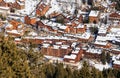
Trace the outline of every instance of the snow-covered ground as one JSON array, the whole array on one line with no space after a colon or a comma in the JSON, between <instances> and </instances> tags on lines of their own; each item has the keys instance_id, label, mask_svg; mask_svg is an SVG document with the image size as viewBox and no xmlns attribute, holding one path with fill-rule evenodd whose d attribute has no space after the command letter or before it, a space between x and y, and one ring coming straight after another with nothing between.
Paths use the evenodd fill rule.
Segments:
<instances>
[{"instance_id":1,"label":"snow-covered ground","mask_svg":"<svg viewBox=\"0 0 120 78\"><path fill-rule=\"evenodd\" d=\"M36 5L41 1L39 0L25 0L25 9L19 10L19 13L24 14L30 15L28 14L30 14L34 11L35 12Z\"/></svg>"},{"instance_id":2,"label":"snow-covered ground","mask_svg":"<svg viewBox=\"0 0 120 78\"><path fill-rule=\"evenodd\" d=\"M61 10L61 8L56 0L52 0L50 3L51 7L48 11L45 16L47 16L52 13L55 12L62 13Z\"/></svg>"},{"instance_id":3,"label":"snow-covered ground","mask_svg":"<svg viewBox=\"0 0 120 78\"><path fill-rule=\"evenodd\" d=\"M112 65L107 63L104 65L102 63L94 61L95 60L89 60L90 67L91 66L92 66L101 71L103 71L103 69L107 69L112 67Z\"/></svg>"},{"instance_id":4,"label":"snow-covered ground","mask_svg":"<svg viewBox=\"0 0 120 78\"><path fill-rule=\"evenodd\" d=\"M105 65L101 64L94 64L94 66L95 68L101 70L99 71L103 71L103 69L107 69L111 67L112 66L106 63Z\"/></svg>"}]
</instances>

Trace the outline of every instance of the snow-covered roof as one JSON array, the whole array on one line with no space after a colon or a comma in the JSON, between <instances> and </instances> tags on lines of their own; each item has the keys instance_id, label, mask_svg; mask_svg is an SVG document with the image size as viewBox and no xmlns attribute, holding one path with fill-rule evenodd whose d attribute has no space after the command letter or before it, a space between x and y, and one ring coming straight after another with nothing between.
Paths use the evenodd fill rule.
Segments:
<instances>
[{"instance_id":1,"label":"snow-covered roof","mask_svg":"<svg viewBox=\"0 0 120 78\"><path fill-rule=\"evenodd\" d=\"M60 46L56 45L53 45L54 50L55 49L59 49Z\"/></svg>"},{"instance_id":2,"label":"snow-covered roof","mask_svg":"<svg viewBox=\"0 0 120 78\"><path fill-rule=\"evenodd\" d=\"M102 45L104 46L108 44L107 43L106 41L95 41L95 44Z\"/></svg>"},{"instance_id":3,"label":"snow-covered roof","mask_svg":"<svg viewBox=\"0 0 120 78\"><path fill-rule=\"evenodd\" d=\"M98 32L98 34L106 34L107 30L108 29L100 29Z\"/></svg>"},{"instance_id":4,"label":"snow-covered roof","mask_svg":"<svg viewBox=\"0 0 120 78\"><path fill-rule=\"evenodd\" d=\"M70 46L68 45L61 45L62 50L63 49L66 49Z\"/></svg>"},{"instance_id":5,"label":"snow-covered roof","mask_svg":"<svg viewBox=\"0 0 120 78\"><path fill-rule=\"evenodd\" d=\"M20 5L25 5L23 2L18 1L16 2Z\"/></svg>"},{"instance_id":6,"label":"snow-covered roof","mask_svg":"<svg viewBox=\"0 0 120 78\"><path fill-rule=\"evenodd\" d=\"M75 59L77 56L74 54L70 54L72 55L65 55L64 58L67 59Z\"/></svg>"},{"instance_id":7,"label":"snow-covered roof","mask_svg":"<svg viewBox=\"0 0 120 78\"><path fill-rule=\"evenodd\" d=\"M120 28L111 28L110 31L113 32L119 32L120 30Z\"/></svg>"},{"instance_id":8,"label":"snow-covered roof","mask_svg":"<svg viewBox=\"0 0 120 78\"><path fill-rule=\"evenodd\" d=\"M87 32L83 34L82 35L80 38L87 39L89 39L91 35L89 34L91 33L87 33Z\"/></svg>"},{"instance_id":9,"label":"snow-covered roof","mask_svg":"<svg viewBox=\"0 0 120 78\"><path fill-rule=\"evenodd\" d=\"M99 41L105 41L109 39L105 36L97 36L96 41L98 40Z\"/></svg>"},{"instance_id":10,"label":"snow-covered roof","mask_svg":"<svg viewBox=\"0 0 120 78\"><path fill-rule=\"evenodd\" d=\"M37 36L37 33L35 32L31 32L27 35L36 36Z\"/></svg>"},{"instance_id":11,"label":"snow-covered roof","mask_svg":"<svg viewBox=\"0 0 120 78\"><path fill-rule=\"evenodd\" d=\"M56 42L57 45L58 43L58 45L63 43L61 42Z\"/></svg>"},{"instance_id":12,"label":"snow-covered roof","mask_svg":"<svg viewBox=\"0 0 120 78\"><path fill-rule=\"evenodd\" d=\"M71 34L65 34L63 35L68 36L78 38L85 39L89 39L91 36L91 34L87 32L86 32L82 34L73 34L75 35Z\"/></svg>"},{"instance_id":13,"label":"snow-covered roof","mask_svg":"<svg viewBox=\"0 0 120 78\"><path fill-rule=\"evenodd\" d=\"M80 24L76 27L79 28L84 28L84 25L82 24Z\"/></svg>"},{"instance_id":14,"label":"snow-covered roof","mask_svg":"<svg viewBox=\"0 0 120 78\"><path fill-rule=\"evenodd\" d=\"M49 36L43 37L45 36L38 36L34 37L26 36L28 37L24 37L24 39L50 39L63 40L72 40L76 41L78 39L64 37L56 36Z\"/></svg>"},{"instance_id":15,"label":"snow-covered roof","mask_svg":"<svg viewBox=\"0 0 120 78\"><path fill-rule=\"evenodd\" d=\"M112 63L115 64L120 65L120 60L116 60Z\"/></svg>"},{"instance_id":16,"label":"snow-covered roof","mask_svg":"<svg viewBox=\"0 0 120 78\"><path fill-rule=\"evenodd\" d=\"M15 41L21 41L21 38L15 38Z\"/></svg>"},{"instance_id":17,"label":"snow-covered roof","mask_svg":"<svg viewBox=\"0 0 120 78\"><path fill-rule=\"evenodd\" d=\"M92 10L89 15L89 16L96 17L99 15L99 11Z\"/></svg>"},{"instance_id":18,"label":"snow-covered roof","mask_svg":"<svg viewBox=\"0 0 120 78\"><path fill-rule=\"evenodd\" d=\"M103 27L100 27L98 33L98 34L102 34L100 33L105 34L107 33L107 28Z\"/></svg>"},{"instance_id":19,"label":"snow-covered roof","mask_svg":"<svg viewBox=\"0 0 120 78\"><path fill-rule=\"evenodd\" d=\"M120 52L120 51L119 47L118 49L113 49L111 50L118 51Z\"/></svg>"},{"instance_id":20,"label":"snow-covered roof","mask_svg":"<svg viewBox=\"0 0 120 78\"><path fill-rule=\"evenodd\" d=\"M74 47L77 45L77 42L73 42L71 46Z\"/></svg>"},{"instance_id":21,"label":"snow-covered roof","mask_svg":"<svg viewBox=\"0 0 120 78\"><path fill-rule=\"evenodd\" d=\"M42 47L46 48L50 46L50 44L45 43L41 44L44 45Z\"/></svg>"},{"instance_id":22,"label":"snow-covered roof","mask_svg":"<svg viewBox=\"0 0 120 78\"><path fill-rule=\"evenodd\" d=\"M96 44L103 45L107 45L108 42L106 41L110 39L109 37L103 36L97 36L95 43Z\"/></svg>"},{"instance_id":23,"label":"snow-covered roof","mask_svg":"<svg viewBox=\"0 0 120 78\"><path fill-rule=\"evenodd\" d=\"M0 9L5 10L10 10L10 8L8 7L4 7L0 6Z\"/></svg>"},{"instance_id":24,"label":"snow-covered roof","mask_svg":"<svg viewBox=\"0 0 120 78\"><path fill-rule=\"evenodd\" d=\"M74 50L76 51L72 51L72 53L77 54L79 53L79 50Z\"/></svg>"},{"instance_id":25,"label":"snow-covered roof","mask_svg":"<svg viewBox=\"0 0 120 78\"><path fill-rule=\"evenodd\" d=\"M20 31L16 30L8 30L5 32L10 33L17 34L21 34L21 33L23 30Z\"/></svg>"},{"instance_id":26,"label":"snow-covered roof","mask_svg":"<svg viewBox=\"0 0 120 78\"><path fill-rule=\"evenodd\" d=\"M11 3L10 2L14 3L16 0L3 0L7 3Z\"/></svg>"},{"instance_id":27,"label":"snow-covered roof","mask_svg":"<svg viewBox=\"0 0 120 78\"><path fill-rule=\"evenodd\" d=\"M113 60L114 60L113 64L115 64L120 65L120 54L116 56L113 56Z\"/></svg>"},{"instance_id":28,"label":"snow-covered roof","mask_svg":"<svg viewBox=\"0 0 120 78\"><path fill-rule=\"evenodd\" d=\"M9 23L8 22L5 26L5 28L9 28L13 27L13 25Z\"/></svg>"},{"instance_id":29,"label":"snow-covered roof","mask_svg":"<svg viewBox=\"0 0 120 78\"><path fill-rule=\"evenodd\" d=\"M100 49L89 48L86 52L92 53L95 54L93 53L97 54L101 54L102 52L102 50Z\"/></svg>"}]
</instances>

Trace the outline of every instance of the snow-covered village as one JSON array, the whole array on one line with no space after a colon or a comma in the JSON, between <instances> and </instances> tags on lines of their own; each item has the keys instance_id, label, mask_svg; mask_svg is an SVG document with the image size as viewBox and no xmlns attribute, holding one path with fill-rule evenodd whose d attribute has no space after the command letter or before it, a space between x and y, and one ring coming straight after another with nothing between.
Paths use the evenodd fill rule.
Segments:
<instances>
[{"instance_id":1,"label":"snow-covered village","mask_svg":"<svg viewBox=\"0 0 120 78\"><path fill-rule=\"evenodd\" d=\"M81 69L82 67L83 62L86 61L89 65L94 67L100 71L111 68L116 69L120 69L120 1L118 0L65 0L0 0L0 31L5 37L9 36L13 38L16 46L24 50L29 48L27 47L20 46L24 44L27 45L31 44L38 45L33 50L41 52L46 60L53 64L58 63L63 63L64 65L68 65L76 69Z\"/></svg>"}]
</instances>

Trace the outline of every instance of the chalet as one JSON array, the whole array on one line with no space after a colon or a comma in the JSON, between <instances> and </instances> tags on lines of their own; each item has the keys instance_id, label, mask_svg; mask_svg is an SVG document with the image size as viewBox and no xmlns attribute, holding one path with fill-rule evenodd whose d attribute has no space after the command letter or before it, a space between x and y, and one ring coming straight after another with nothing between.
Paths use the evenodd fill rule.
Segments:
<instances>
[{"instance_id":1,"label":"chalet","mask_svg":"<svg viewBox=\"0 0 120 78\"><path fill-rule=\"evenodd\" d=\"M80 36L79 35L77 36L78 40L78 41L83 42L90 42L94 40L93 36L91 36L91 34L86 32L84 33Z\"/></svg>"},{"instance_id":2,"label":"chalet","mask_svg":"<svg viewBox=\"0 0 120 78\"><path fill-rule=\"evenodd\" d=\"M54 32L54 30L52 29L53 28L47 25L43 24L43 22L39 21L36 22L36 27L38 30L42 30L52 32Z\"/></svg>"},{"instance_id":3,"label":"chalet","mask_svg":"<svg viewBox=\"0 0 120 78\"><path fill-rule=\"evenodd\" d=\"M116 2L112 2L110 5L111 8L114 9L115 9L117 3Z\"/></svg>"},{"instance_id":4,"label":"chalet","mask_svg":"<svg viewBox=\"0 0 120 78\"><path fill-rule=\"evenodd\" d=\"M100 59L102 51L102 49L96 48L91 48L91 46L88 50L84 51L84 56L85 58L94 59Z\"/></svg>"},{"instance_id":5,"label":"chalet","mask_svg":"<svg viewBox=\"0 0 120 78\"><path fill-rule=\"evenodd\" d=\"M110 38L108 39L115 42L115 44L119 45L120 43L120 28L118 27L110 27L109 30L109 34L106 35L106 37Z\"/></svg>"},{"instance_id":6,"label":"chalet","mask_svg":"<svg viewBox=\"0 0 120 78\"><path fill-rule=\"evenodd\" d=\"M82 23L83 23L83 16L80 14L81 15L77 16L79 22Z\"/></svg>"},{"instance_id":7,"label":"chalet","mask_svg":"<svg viewBox=\"0 0 120 78\"><path fill-rule=\"evenodd\" d=\"M67 28L67 26L59 23L47 20L42 20L42 23L47 26L50 26L48 27L52 29L49 30L54 30L54 32L64 33Z\"/></svg>"},{"instance_id":8,"label":"chalet","mask_svg":"<svg viewBox=\"0 0 120 78\"><path fill-rule=\"evenodd\" d=\"M73 54L69 55L65 55L64 58L65 63L66 62L75 63L79 61L81 61L77 59L77 55Z\"/></svg>"},{"instance_id":9,"label":"chalet","mask_svg":"<svg viewBox=\"0 0 120 78\"><path fill-rule=\"evenodd\" d=\"M15 20L10 20L8 24L7 23L5 27L6 31L7 34L12 36L15 37L17 36L18 37L23 35L24 33L24 29L23 31L24 25L22 23Z\"/></svg>"},{"instance_id":10,"label":"chalet","mask_svg":"<svg viewBox=\"0 0 120 78\"><path fill-rule=\"evenodd\" d=\"M41 39L38 37L39 38L33 37L35 38L31 37L23 37L21 41L23 43L29 43L36 44L40 44L44 41L44 37L43 39Z\"/></svg>"},{"instance_id":11,"label":"chalet","mask_svg":"<svg viewBox=\"0 0 120 78\"><path fill-rule=\"evenodd\" d=\"M93 44L97 47L102 48L110 48L112 45L108 42L101 41L97 41Z\"/></svg>"},{"instance_id":12,"label":"chalet","mask_svg":"<svg viewBox=\"0 0 120 78\"><path fill-rule=\"evenodd\" d=\"M13 25L9 23L7 23L5 29L8 30L12 30L13 29Z\"/></svg>"},{"instance_id":13,"label":"chalet","mask_svg":"<svg viewBox=\"0 0 120 78\"><path fill-rule=\"evenodd\" d=\"M118 69L120 69L120 55L118 55L114 57L113 55L113 68Z\"/></svg>"},{"instance_id":14,"label":"chalet","mask_svg":"<svg viewBox=\"0 0 120 78\"><path fill-rule=\"evenodd\" d=\"M96 22L96 24L99 20L100 12L99 11L91 10L89 16L89 21L92 23Z\"/></svg>"},{"instance_id":15,"label":"chalet","mask_svg":"<svg viewBox=\"0 0 120 78\"><path fill-rule=\"evenodd\" d=\"M1 15L6 17L10 12L10 8L8 7L0 7L0 13Z\"/></svg>"},{"instance_id":16,"label":"chalet","mask_svg":"<svg viewBox=\"0 0 120 78\"><path fill-rule=\"evenodd\" d=\"M18 10L23 9L25 8L25 6L24 2L17 1L14 3L9 5L8 3L8 7L13 8L20 9Z\"/></svg>"},{"instance_id":17,"label":"chalet","mask_svg":"<svg viewBox=\"0 0 120 78\"><path fill-rule=\"evenodd\" d=\"M24 9L25 7L25 2L23 1L13 0L15 1L11 0L13 1L1 0L0 2L0 6L13 8L20 9Z\"/></svg>"},{"instance_id":18,"label":"chalet","mask_svg":"<svg viewBox=\"0 0 120 78\"><path fill-rule=\"evenodd\" d=\"M64 37L62 35L61 37L57 36L46 36L42 35L44 36L36 36L28 37L30 36L23 37L22 42L27 43L31 42L35 44L42 44L42 42L46 41L44 40L51 41L61 41L59 42L65 41L69 41L67 42L72 41L76 41L76 39Z\"/></svg>"},{"instance_id":19,"label":"chalet","mask_svg":"<svg viewBox=\"0 0 120 78\"><path fill-rule=\"evenodd\" d=\"M118 69L120 69L120 60L118 61L114 61L113 64L113 68Z\"/></svg>"},{"instance_id":20,"label":"chalet","mask_svg":"<svg viewBox=\"0 0 120 78\"><path fill-rule=\"evenodd\" d=\"M83 25L79 24L76 28L75 26L76 30L76 33L85 33L86 31L86 25Z\"/></svg>"},{"instance_id":21,"label":"chalet","mask_svg":"<svg viewBox=\"0 0 120 78\"><path fill-rule=\"evenodd\" d=\"M15 20L10 20L10 24L14 25L13 26L13 29L17 29L19 27L17 26L21 24L21 23Z\"/></svg>"},{"instance_id":22,"label":"chalet","mask_svg":"<svg viewBox=\"0 0 120 78\"><path fill-rule=\"evenodd\" d=\"M106 36L108 30L105 26L101 26L99 29L98 34L100 36Z\"/></svg>"},{"instance_id":23,"label":"chalet","mask_svg":"<svg viewBox=\"0 0 120 78\"><path fill-rule=\"evenodd\" d=\"M12 36L13 37L19 37L23 35L24 33L24 31L22 29L21 31L15 30L7 30L6 32L7 34Z\"/></svg>"},{"instance_id":24,"label":"chalet","mask_svg":"<svg viewBox=\"0 0 120 78\"><path fill-rule=\"evenodd\" d=\"M4 0L0 0L0 6L5 7L8 5Z\"/></svg>"},{"instance_id":25,"label":"chalet","mask_svg":"<svg viewBox=\"0 0 120 78\"><path fill-rule=\"evenodd\" d=\"M15 38L15 44L20 44L21 42L21 38Z\"/></svg>"},{"instance_id":26,"label":"chalet","mask_svg":"<svg viewBox=\"0 0 120 78\"><path fill-rule=\"evenodd\" d=\"M68 33L74 34L78 32L83 32L83 31L79 31L79 28L76 27L80 27L77 25L81 25L79 23L79 21L75 20L74 21L67 23L66 24L67 27L65 31ZM84 30L84 28L82 29Z\"/></svg>"},{"instance_id":27,"label":"chalet","mask_svg":"<svg viewBox=\"0 0 120 78\"><path fill-rule=\"evenodd\" d=\"M45 16L46 12L49 10L50 6L43 3L43 4L38 5L37 9L36 10L36 15L39 16Z\"/></svg>"},{"instance_id":28,"label":"chalet","mask_svg":"<svg viewBox=\"0 0 120 78\"><path fill-rule=\"evenodd\" d=\"M83 50L81 48L77 47L76 46L75 50L72 51L70 55L65 55L64 57L64 61L67 62L74 63L79 62L82 58Z\"/></svg>"},{"instance_id":29,"label":"chalet","mask_svg":"<svg viewBox=\"0 0 120 78\"><path fill-rule=\"evenodd\" d=\"M79 24L79 25L74 27L70 26L67 27L65 31L68 33L85 33L86 31L86 26L85 25Z\"/></svg>"},{"instance_id":30,"label":"chalet","mask_svg":"<svg viewBox=\"0 0 120 78\"><path fill-rule=\"evenodd\" d=\"M29 24L33 25L36 24L37 19L34 17L29 17L28 15L24 17L24 20L25 24Z\"/></svg>"},{"instance_id":31,"label":"chalet","mask_svg":"<svg viewBox=\"0 0 120 78\"><path fill-rule=\"evenodd\" d=\"M112 54L119 55L120 53L120 49L119 48L117 49L112 49L111 52Z\"/></svg>"},{"instance_id":32,"label":"chalet","mask_svg":"<svg viewBox=\"0 0 120 78\"><path fill-rule=\"evenodd\" d=\"M42 54L51 56L60 57L64 57L64 55L69 54L71 50L69 45L65 45L61 44L61 45L50 43L52 44L48 43L43 43L43 45L41 49Z\"/></svg>"},{"instance_id":33,"label":"chalet","mask_svg":"<svg viewBox=\"0 0 120 78\"><path fill-rule=\"evenodd\" d=\"M112 45L108 42L109 38L110 37L97 36L96 41L95 40L94 45L100 48L100 47L105 48L111 48Z\"/></svg>"},{"instance_id":34,"label":"chalet","mask_svg":"<svg viewBox=\"0 0 120 78\"><path fill-rule=\"evenodd\" d=\"M115 13L111 13L109 16L109 20L120 20L120 13L114 12Z\"/></svg>"}]
</instances>

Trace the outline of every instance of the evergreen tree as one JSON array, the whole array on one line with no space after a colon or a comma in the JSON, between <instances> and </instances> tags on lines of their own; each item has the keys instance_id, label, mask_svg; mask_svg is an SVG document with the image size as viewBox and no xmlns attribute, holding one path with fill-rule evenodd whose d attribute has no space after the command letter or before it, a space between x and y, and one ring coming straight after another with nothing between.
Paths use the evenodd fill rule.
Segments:
<instances>
[{"instance_id":1,"label":"evergreen tree","mask_svg":"<svg viewBox=\"0 0 120 78\"><path fill-rule=\"evenodd\" d=\"M80 78L91 78L91 75L89 66L86 61L83 63L83 66L81 70L80 71Z\"/></svg>"},{"instance_id":2,"label":"evergreen tree","mask_svg":"<svg viewBox=\"0 0 120 78\"><path fill-rule=\"evenodd\" d=\"M78 75L80 75L78 70L74 70L73 73L73 78L80 78L80 76Z\"/></svg>"},{"instance_id":3,"label":"evergreen tree","mask_svg":"<svg viewBox=\"0 0 120 78\"><path fill-rule=\"evenodd\" d=\"M92 66L91 75L92 73L92 78L99 78L98 70L93 67Z\"/></svg>"},{"instance_id":4,"label":"evergreen tree","mask_svg":"<svg viewBox=\"0 0 120 78\"><path fill-rule=\"evenodd\" d=\"M63 64L57 64L56 69L55 78L65 78L66 73L64 67L63 69Z\"/></svg>"},{"instance_id":5,"label":"evergreen tree","mask_svg":"<svg viewBox=\"0 0 120 78\"><path fill-rule=\"evenodd\" d=\"M31 72L30 74L30 69L28 64L27 59L23 58L21 58L22 54L24 57L24 51L23 53L20 49L19 51L13 41L9 40L7 40L7 39L3 37L1 42L0 45L0 58L1 56L0 65L0 78L27 78L32 77Z\"/></svg>"},{"instance_id":6,"label":"evergreen tree","mask_svg":"<svg viewBox=\"0 0 120 78\"><path fill-rule=\"evenodd\" d=\"M107 64L108 63L110 63L111 58L110 53L107 52L106 57Z\"/></svg>"},{"instance_id":7,"label":"evergreen tree","mask_svg":"<svg viewBox=\"0 0 120 78\"><path fill-rule=\"evenodd\" d=\"M98 75L99 77L97 78L104 78L102 72L100 71Z\"/></svg>"},{"instance_id":8,"label":"evergreen tree","mask_svg":"<svg viewBox=\"0 0 120 78\"><path fill-rule=\"evenodd\" d=\"M108 69L108 78L115 78L114 73L113 75L112 69Z\"/></svg>"},{"instance_id":9,"label":"evergreen tree","mask_svg":"<svg viewBox=\"0 0 120 78\"><path fill-rule=\"evenodd\" d=\"M106 64L106 56L104 50L101 55L101 62L104 64Z\"/></svg>"},{"instance_id":10,"label":"evergreen tree","mask_svg":"<svg viewBox=\"0 0 120 78\"><path fill-rule=\"evenodd\" d=\"M67 74L65 78L73 78L73 73L69 66L67 66L66 69L66 71L65 71Z\"/></svg>"}]
</instances>

